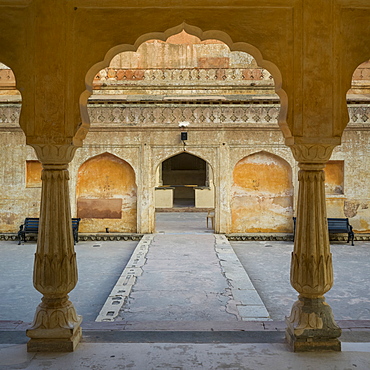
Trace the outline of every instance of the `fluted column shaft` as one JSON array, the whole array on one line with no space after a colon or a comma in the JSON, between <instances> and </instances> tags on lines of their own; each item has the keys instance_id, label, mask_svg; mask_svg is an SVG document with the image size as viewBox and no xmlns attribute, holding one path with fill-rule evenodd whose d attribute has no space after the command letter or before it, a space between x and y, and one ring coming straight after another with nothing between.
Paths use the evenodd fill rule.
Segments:
<instances>
[{"instance_id":1,"label":"fluted column shaft","mask_svg":"<svg viewBox=\"0 0 370 370\"><path fill-rule=\"evenodd\" d=\"M331 289L333 282L333 278L332 259L330 250L326 211L325 188L324 186L325 182L324 165L320 164L300 164L301 169L298 175L299 187L296 228L295 233L294 250L292 254L291 269L291 285L298 291L302 297L312 298L316 298L321 296Z\"/></svg>"},{"instance_id":2,"label":"fluted column shaft","mask_svg":"<svg viewBox=\"0 0 370 370\"><path fill-rule=\"evenodd\" d=\"M324 167L331 154L332 148L320 151L320 146L310 145L311 155L307 155L307 146L292 148L295 156L299 163L299 187L296 218L294 249L292 253L290 278L292 286L299 294L298 300L294 304L290 315L287 319L287 338L289 343L294 351L333 350L340 350L340 343L338 338L342 332L335 322L330 306L325 301L324 294L330 290L333 285L333 273L332 256L330 249L327 220L325 190L325 178Z\"/></svg>"},{"instance_id":3,"label":"fluted column shaft","mask_svg":"<svg viewBox=\"0 0 370 370\"><path fill-rule=\"evenodd\" d=\"M26 333L31 339L28 343L28 351L73 351L81 338L81 330L80 325L82 318L78 316L73 305L68 298L68 293L73 290L77 282L77 268L72 231L70 204L68 182L69 178L68 163L72 158L74 151L71 153L63 148L55 148L56 151L45 150L45 148L35 147L38 156L43 165L42 176L42 188L39 230L34 265L34 286L43 296L42 301L37 308L32 326ZM59 153L58 157L51 155L53 153Z\"/></svg>"}]
</instances>

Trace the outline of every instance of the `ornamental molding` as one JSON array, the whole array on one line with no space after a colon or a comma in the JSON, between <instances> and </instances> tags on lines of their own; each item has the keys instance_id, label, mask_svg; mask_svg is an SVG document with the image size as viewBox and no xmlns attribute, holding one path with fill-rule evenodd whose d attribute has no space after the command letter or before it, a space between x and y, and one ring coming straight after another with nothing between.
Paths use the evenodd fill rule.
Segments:
<instances>
[{"instance_id":1,"label":"ornamental molding","mask_svg":"<svg viewBox=\"0 0 370 370\"><path fill-rule=\"evenodd\" d=\"M324 144L320 143L316 144L303 144L297 143L299 144L295 144L287 145L291 148L294 158L300 163L326 163L330 159L332 152L336 145L332 144Z\"/></svg>"},{"instance_id":2,"label":"ornamental molding","mask_svg":"<svg viewBox=\"0 0 370 370\"><path fill-rule=\"evenodd\" d=\"M196 121L200 124L208 123L211 124L231 124L240 122L244 123L273 124L277 124L280 108L278 104L269 103L257 104L253 103L234 106L235 108L244 109L247 120L237 110L233 111L233 104L207 104L203 102L202 104L189 104L177 103L176 107L167 103L166 107L162 102L160 107L156 107L155 112L153 105L145 105L144 101L139 104L133 104L124 102L113 104L113 102L108 100L105 104L89 104L88 109L91 123L102 125L111 124L124 126L151 125L165 125L181 121L176 115L175 107L181 111L190 108L192 123L196 118L195 108L199 108L198 113L204 111L204 121ZM358 104L348 107L350 121L346 129L370 129L370 104ZM21 108L21 104L8 104L0 103L0 126L15 127L19 127L19 120ZM141 109L144 113L143 115L145 124L139 120L140 114L136 111ZM211 110L215 110L214 119L206 109ZM231 118L234 112L234 120ZM217 114L217 109L221 111ZM172 113L175 117L170 117ZM154 120L149 119L153 116ZM224 119L221 114L225 115ZM186 118L182 120L190 120Z\"/></svg>"},{"instance_id":3,"label":"ornamental molding","mask_svg":"<svg viewBox=\"0 0 370 370\"><path fill-rule=\"evenodd\" d=\"M297 292L306 297L316 298L323 295L330 290L333 285L333 274L332 257L331 253L319 255L318 256L301 253L292 252L291 265L291 283L293 287Z\"/></svg>"},{"instance_id":4,"label":"ornamental molding","mask_svg":"<svg viewBox=\"0 0 370 370\"><path fill-rule=\"evenodd\" d=\"M63 165L67 164L71 162L74 156L75 152L78 147L72 144L59 145L53 144L41 144L27 143L35 149L37 157L43 165Z\"/></svg>"},{"instance_id":5,"label":"ornamental molding","mask_svg":"<svg viewBox=\"0 0 370 370\"><path fill-rule=\"evenodd\" d=\"M43 302L37 307L34 319L31 327L27 334L30 337L37 337L37 335L32 335L34 331L42 329L71 329L76 326L80 324L82 320L81 316L77 315L75 308L71 302L68 300L60 305L54 308L50 308ZM50 302L46 303L52 307L55 305Z\"/></svg>"}]
</instances>

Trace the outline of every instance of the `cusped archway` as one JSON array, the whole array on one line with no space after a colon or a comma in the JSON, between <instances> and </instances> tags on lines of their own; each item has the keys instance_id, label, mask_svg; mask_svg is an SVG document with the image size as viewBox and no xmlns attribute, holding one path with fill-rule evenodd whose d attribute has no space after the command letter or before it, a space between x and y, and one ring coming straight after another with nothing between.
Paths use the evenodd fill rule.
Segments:
<instances>
[{"instance_id":1,"label":"cusped archway","mask_svg":"<svg viewBox=\"0 0 370 370\"><path fill-rule=\"evenodd\" d=\"M203 31L197 27L183 23L164 32L154 32L145 34L138 38L134 44L126 44L118 45L108 50L103 60L92 66L86 74L85 81L87 89L80 96L80 106L82 122L75 136L79 140L83 140L89 129L91 121L87 109L87 101L93 90L102 85L107 86L114 80L124 80L125 83L140 82L158 78L166 80L168 76L168 71L163 71L161 67L156 71L149 71L147 77L144 67L146 61L137 54L139 48L145 51L154 39L156 43L166 42L170 45L172 41L181 44L181 39L177 36L186 34L202 43L218 41L231 52L236 52L237 57L233 58L235 62L243 52L254 58L258 66L263 68L266 72L259 71L254 77L254 72L249 71L248 67L239 69L231 76L223 70L224 62L223 57L207 58L203 61L199 58L196 68L192 71L186 71L184 76L181 71L170 71L172 78L183 80L193 80L199 78L208 81L214 79L218 83L229 78L233 81L237 79L245 80L264 79L263 74L273 79L275 92L280 97L281 108L276 119L285 137L291 136L286 120L287 112L287 95L282 86L282 76L280 71L274 63L264 59L259 49L251 44L244 42L233 42L229 35L221 31ZM132 52L129 58L129 62L125 68L121 68L122 61L119 53ZM229 117L222 114L214 120L222 122ZM150 116L151 122L159 117ZM162 54L153 60L161 60ZM195 78L191 73L200 74ZM248 119L243 116L242 122ZM250 86L256 86L253 81ZM211 92L209 88L206 97ZM214 121L212 114L210 120ZM267 115L268 122L271 117ZM127 55L122 57L127 60ZM185 74L190 73L189 78ZM202 71L198 70L204 67ZM236 115L234 120L238 118Z\"/></svg>"},{"instance_id":2,"label":"cusped archway","mask_svg":"<svg viewBox=\"0 0 370 370\"><path fill-rule=\"evenodd\" d=\"M76 190L77 206L77 216L81 217L80 232L136 232L137 228L137 188L135 180L135 173L130 164L114 155L108 153L104 153L89 159L80 166L78 173Z\"/></svg>"},{"instance_id":3,"label":"cusped archway","mask_svg":"<svg viewBox=\"0 0 370 370\"><path fill-rule=\"evenodd\" d=\"M283 159L273 154L262 151L248 156L240 160L236 165L233 172L233 179L231 203L232 227L232 233L264 233L292 232L293 198L292 171L291 166Z\"/></svg>"}]
</instances>

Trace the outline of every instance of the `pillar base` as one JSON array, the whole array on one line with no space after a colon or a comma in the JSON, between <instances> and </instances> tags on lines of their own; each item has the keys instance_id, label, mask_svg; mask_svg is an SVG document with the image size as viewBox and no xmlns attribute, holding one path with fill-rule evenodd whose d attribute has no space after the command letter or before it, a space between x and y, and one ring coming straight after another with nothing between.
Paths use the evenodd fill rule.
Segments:
<instances>
[{"instance_id":1,"label":"pillar base","mask_svg":"<svg viewBox=\"0 0 370 370\"><path fill-rule=\"evenodd\" d=\"M81 321L75 325L75 327L71 329L60 328L54 329L30 329L26 331L27 336L31 338L27 345L27 352L73 352L76 348L80 341L82 336L82 330L80 326L82 319Z\"/></svg>"},{"instance_id":2,"label":"pillar base","mask_svg":"<svg viewBox=\"0 0 370 370\"><path fill-rule=\"evenodd\" d=\"M32 339L27 344L27 352L71 352L75 350L82 336L81 321L82 323L82 316L78 316L73 305L68 299L68 296L60 298L49 298L44 296L41 303L37 308L32 327L26 331L26 335Z\"/></svg>"},{"instance_id":3,"label":"pillar base","mask_svg":"<svg viewBox=\"0 0 370 370\"><path fill-rule=\"evenodd\" d=\"M338 338L341 336L341 330L336 323L333 316L331 308L325 301L324 297L314 298L299 297L299 300L294 303L291 314L286 320L287 327L286 332L286 336L290 349L295 352L322 351L341 351L341 343Z\"/></svg>"}]
</instances>

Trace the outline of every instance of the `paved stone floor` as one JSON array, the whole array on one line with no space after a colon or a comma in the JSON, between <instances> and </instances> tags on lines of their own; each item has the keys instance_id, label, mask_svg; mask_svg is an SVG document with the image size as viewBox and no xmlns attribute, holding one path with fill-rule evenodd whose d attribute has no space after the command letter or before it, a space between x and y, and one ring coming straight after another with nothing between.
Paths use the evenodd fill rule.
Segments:
<instances>
[{"instance_id":1,"label":"paved stone floor","mask_svg":"<svg viewBox=\"0 0 370 370\"><path fill-rule=\"evenodd\" d=\"M162 234L146 235L138 245L126 267L109 296L97 319L100 322L125 321L129 322L138 321L144 322L153 321L200 321L271 320L267 310L230 244L224 235L206 234L197 233L189 234L162 231Z\"/></svg>"},{"instance_id":2,"label":"paved stone floor","mask_svg":"<svg viewBox=\"0 0 370 370\"><path fill-rule=\"evenodd\" d=\"M291 306L296 299L298 293L290 286L290 259L294 244L290 242L269 242L230 242L233 248L266 306L273 320L283 320L285 316L289 315ZM337 320L370 320L370 242L356 242L354 247L344 242L332 242L331 251L333 255L334 277L334 286L325 296L332 309Z\"/></svg>"},{"instance_id":3,"label":"paved stone floor","mask_svg":"<svg viewBox=\"0 0 370 370\"><path fill-rule=\"evenodd\" d=\"M342 353L303 353L299 354L288 352L283 344L242 344L238 343L228 344L221 343L203 344L185 343L181 344L167 343L82 343L76 352L67 354L48 353L27 353L24 345L0 345L0 370L14 369L71 370L83 369L106 370L126 369L141 370L161 369L166 370L191 370L195 369L204 370L228 369L233 370L349 370L368 370L370 362L369 344L355 343L344 344Z\"/></svg>"},{"instance_id":4,"label":"paved stone floor","mask_svg":"<svg viewBox=\"0 0 370 370\"><path fill-rule=\"evenodd\" d=\"M359 331L345 333L341 353L326 353L296 354L289 352L284 344L284 323L280 321L250 323L243 321L185 321L181 324L171 321L158 326L158 321L117 322L113 323L99 323L93 322L136 247L137 242L80 242L76 247L79 270L79 283L70 296L80 314L84 316L84 339L75 353L67 354L31 354L26 352L24 331L30 321L41 296L32 286L32 268L35 243L29 243L19 246L14 242L0 242L0 369L127 369L277 369L357 369L370 370L370 349L369 330L360 325ZM288 314L297 294L289 285L289 267L292 244L284 242L231 242L232 246L274 320L281 320ZM332 245L336 286L326 295L337 319L370 320L369 310L370 295L369 290L370 243L358 242L353 247L341 242ZM157 240L166 235L172 240L194 236L193 249L202 247L204 239L213 237L211 229L206 229L205 214L191 213L165 213L157 216Z\"/></svg>"},{"instance_id":5,"label":"paved stone floor","mask_svg":"<svg viewBox=\"0 0 370 370\"><path fill-rule=\"evenodd\" d=\"M76 246L79 280L75 289L71 292L70 297L79 314L83 315L85 321L95 320L109 293L118 278L136 246L138 242L130 241L119 242L113 241L102 241L98 242L79 242ZM0 320L21 320L27 322L32 322L36 306L40 303L41 294L35 290L32 283L33 265L33 260L36 247L36 243L27 243L18 246L16 241L0 242Z\"/></svg>"}]
</instances>

